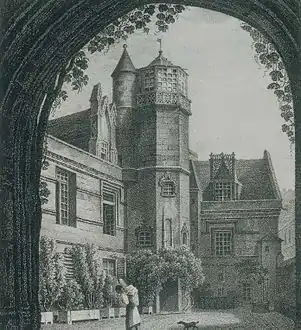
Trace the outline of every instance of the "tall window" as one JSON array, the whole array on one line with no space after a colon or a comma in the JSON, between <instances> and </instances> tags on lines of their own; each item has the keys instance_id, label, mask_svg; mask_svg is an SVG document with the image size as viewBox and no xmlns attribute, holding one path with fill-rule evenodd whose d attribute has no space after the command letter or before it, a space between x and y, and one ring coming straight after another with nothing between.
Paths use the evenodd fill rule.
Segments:
<instances>
[{"instance_id":1,"label":"tall window","mask_svg":"<svg viewBox=\"0 0 301 330\"><path fill-rule=\"evenodd\" d=\"M60 168L56 169L57 191L58 195L57 198L58 210L57 208L58 218L58 223L66 225L70 225L70 180L69 176L70 176L69 172Z\"/></svg>"},{"instance_id":2,"label":"tall window","mask_svg":"<svg viewBox=\"0 0 301 330\"><path fill-rule=\"evenodd\" d=\"M116 234L116 229L117 209L117 202L116 193L110 191L104 190L103 195L103 233L108 235L115 236Z\"/></svg>"},{"instance_id":3,"label":"tall window","mask_svg":"<svg viewBox=\"0 0 301 330\"><path fill-rule=\"evenodd\" d=\"M171 247L173 245L172 230L172 219L165 219L164 224L164 247Z\"/></svg>"},{"instance_id":4,"label":"tall window","mask_svg":"<svg viewBox=\"0 0 301 330\"><path fill-rule=\"evenodd\" d=\"M232 251L232 239L233 239L232 235L232 231L228 230L225 230L221 231L214 231L213 233L214 245L215 255L218 256L226 256L231 255Z\"/></svg>"},{"instance_id":5,"label":"tall window","mask_svg":"<svg viewBox=\"0 0 301 330\"><path fill-rule=\"evenodd\" d=\"M103 270L104 276L116 276L116 261L113 259L103 259Z\"/></svg>"},{"instance_id":6,"label":"tall window","mask_svg":"<svg viewBox=\"0 0 301 330\"><path fill-rule=\"evenodd\" d=\"M243 282L242 289L242 295L243 299L245 302L249 302L251 299L251 286L249 282L245 282L244 284Z\"/></svg>"},{"instance_id":7,"label":"tall window","mask_svg":"<svg viewBox=\"0 0 301 330\"><path fill-rule=\"evenodd\" d=\"M188 236L187 232L183 232L182 237L182 243L183 245L187 245L188 243Z\"/></svg>"},{"instance_id":8,"label":"tall window","mask_svg":"<svg viewBox=\"0 0 301 330\"><path fill-rule=\"evenodd\" d=\"M231 200L231 195L232 185L229 183L215 183L214 190L214 199L217 201L222 201Z\"/></svg>"},{"instance_id":9,"label":"tall window","mask_svg":"<svg viewBox=\"0 0 301 330\"><path fill-rule=\"evenodd\" d=\"M74 277L74 265L73 260L71 255L68 251L67 248L64 252L63 257L64 255L63 262L66 269L66 272L65 277L67 280L75 278Z\"/></svg>"}]
</instances>

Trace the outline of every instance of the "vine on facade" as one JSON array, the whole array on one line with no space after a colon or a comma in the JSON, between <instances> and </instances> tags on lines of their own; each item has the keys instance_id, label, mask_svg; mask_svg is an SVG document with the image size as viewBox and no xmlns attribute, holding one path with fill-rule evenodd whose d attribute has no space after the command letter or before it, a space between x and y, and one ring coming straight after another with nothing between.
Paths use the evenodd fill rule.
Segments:
<instances>
[{"instance_id":1,"label":"vine on facade","mask_svg":"<svg viewBox=\"0 0 301 330\"><path fill-rule=\"evenodd\" d=\"M294 124L293 101L289 79L283 62L279 54L271 42L264 37L260 32L246 23L242 23L241 28L249 33L253 40L252 47L255 52L255 58L256 62L263 66L270 77L272 81L267 87L267 89L272 90L277 97L280 106L281 116L285 122L282 126L282 131L286 133L291 143L295 142Z\"/></svg>"}]
</instances>

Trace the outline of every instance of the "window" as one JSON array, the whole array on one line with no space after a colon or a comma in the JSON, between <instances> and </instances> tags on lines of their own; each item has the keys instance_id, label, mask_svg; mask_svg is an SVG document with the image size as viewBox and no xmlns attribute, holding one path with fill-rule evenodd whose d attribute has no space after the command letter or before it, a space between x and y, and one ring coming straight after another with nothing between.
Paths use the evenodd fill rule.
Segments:
<instances>
[{"instance_id":1,"label":"window","mask_svg":"<svg viewBox=\"0 0 301 330\"><path fill-rule=\"evenodd\" d=\"M102 141L101 144L101 151L100 155L101 159L108 160L109 160L109 147L108 142L104 141Z\"/></svg>"},{"instance_id":2,"label":"window","mask_svg":"<svg viewBox=\"0 0 301 330\"><path fill-rule=\"evenodd\" d=\"M71 226L76 226L76 174L63 169L56 167L56 203L57 223L59 224Z\"/></svg>"},{"instance_id":3,"label":"window","mask_svg":"<svg viewBox=\"0 0 301 330\"><path fill-rule=\"evenodd\" d=\"M284 240L284 244L287 244L287 232L285 232Z\"/></svg>"},{"instance_id":4,"label":"window","mask_svg":"<svg viewBox=\"0 0 301 330\"><path fill-rule=\"evenodd\" d=\"M66 271L65 276L66 280L70 280L74 278L74 267L73 260L71 255L68 251L67 248L64 252L63 257L63 262L66 269Z\"/></svg>"},{"instance_id":5,"label":"window","mask_svg":"<svg viewBox=\"0 0 301 330\"><path fill-rule=\"evenodd\" d=\"M288 233L289 238L288 236L288 242L291 243L291 230L289 230L289 235Z\"/></svg>"},{"instance_id":6,"label":"window","mask_svg":"<svg viewBox=\"0 0 301 330\"><path fill-rule=\"evenodd\" d=\"M170 181L171 182L164 182L162 185L162 196L168 197L170 196L174 196L175 194L175 186L174 182Z\"/></svg>"},{"instance_id":7,"label":"window","mask_svg":"<svg viewBox=\"0 0 301 330\"><path fill-rule=\"evenodd\" d=\"M116 234L116 228L117 210L116 195L115 193L110 191L104 190L103 195L103 233L108 235L115 236Z\"/></svg>"},{"instance_id":8,"label":"window","mask_svg":"<svg viewBox=\"0 0 301 330\"><path fill-rule=\"evenodd\" d=\"M217 295L220 297L225 296L225 292L224 287L218 287L217 290Z\"/></svg>"},{"instance_id":9,"label":"window","mask_svg":"<svg viewBox=\"0 0 301 330\"><path fill-rule=\"evenodd\" d=\"M249 282L245 282L244 284L243 282L242 289L242 297L245 302L249 302L251 299L251 286Z\"/></svg>"},{"instance_id":10,"label":"window","mask_svg":"<svg viewBox=\"0 0 301 330\"><path fill-rule=\"evenodd\" d=\"M222 201L231 200L231 191L232 185L229 183L215 183L214 190L214 197L215 201Z\"/></svg>"},{"instance_id":11,"label":"window","mask_svg":"<svg viewBox=\"0 0 301 330\"><path fill-rule=\"evenodd\" d=\"M148 230L141 230L138 235L138 242L139 246L143 247L150 246L151 246L152 242L151 236L151 232Z\"/></svg>"},{"instance_id":12,"label":"window","mask_svg":"<svg viewBox=\"0 0 301 330\"><path fill-rule=\"evenodd\" d=\"M265 251L267 254L270 250L268 245L265 245Z\"/></svg>"},{"instance_id":13,"label":"window","mask_svg":"<svg viewBox=\"0 0 301 330\"><path fill-rule=\"evenodd\" d=\"M219 273L218 276L218 281L220 282L224 282L225 278L224 271L223 271Z\"/></svg>"},{"instance_id":14,"label":"window","mask_svg":"<svg viewBox=\"0 0 301 330\"><path fill-rule=\"evenodd\" d=\"M232 251L232 231L228 230L225 230L221 231L214 231L214 241L215 255L218 256L226 256L231 255Z\"/></svg>"},{"instance_id":15,"label":"window","mask_svg":"<svg viewBox=\"0 0 301 330\"><path fill-rule=\"evenodd\" d=\"M178 78L177 71L176 69L168 68L158 68L157 79L158 84L158 88L160 91L173 92L177 92Z\"/></svg>"},{"instance_id":16,"label":"window","mask_svg":"<svg viewBox=\"0 0 301 330\"><path fill-rule=\"evenodd\" d=\"M103 259L103 270L104 276L116 276L116 261L113 259Z\"/></svg>"},{"instance_id":17,"label":"window","mask_svg":"<svg viewBox=\"0 0 301 330\"><path fill-rule=\"evenodd\" d=\"M182 241L183 245L187 245L188 243L188 236L187 232L184 232L182 235Z\"/></svg>"},{"instance_id":18,"label":"window","mask_svg":"<svg viewBox=\"0 0 301 330\"><path fill-rule=\"evenodd\" d=\"M172 219L165 219L164 224L164 247L171 247L173 245L172 232Z\"/></svg>"}]
</instances>

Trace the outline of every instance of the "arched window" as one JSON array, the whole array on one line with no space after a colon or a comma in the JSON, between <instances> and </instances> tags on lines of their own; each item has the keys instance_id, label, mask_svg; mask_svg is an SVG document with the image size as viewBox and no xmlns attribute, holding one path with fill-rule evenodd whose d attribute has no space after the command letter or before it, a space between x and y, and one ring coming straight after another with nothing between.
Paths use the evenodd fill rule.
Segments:
<instances>
[{"instance_id":1,"label":"arched window","mask_svg":"<svg viewBox=\"0 0 301 330\"><path fill-rule=\"evenodd\" d=\"M159 183L161 187L161 196L164 197L174 197L176 193L176 189L175 182L168 176L166 177L161 178Z\"/></svg>"},{"instance_id":2,"label":"arched window","mask_svg":"<svg viewBox=\"0 0 301 330\"><path fill-rule=\"evenodd\" d=\"M140 247L151 247L152 245L152 228L149 226L145 224L143 224L135 230L137 241L137 246Z\"/></svg>"},{"instance_id":3,"label":"arched window","mask_svg":"<svg viewBox=\"0 0 301 330\"><path fill-rule=\"evenodd\" d=\"M182 229L181 231L182 243L183 245L187 245L189 244L188 241L188 229L186 225L187 224L184 224Z\"/></svg>"},{"instance_id":4,"label":"arched window","mask_svg":"<svg viewBox=\"0 0 301 330\"><path fill-rule=\"evenodd\" d=\"M188 243L188 236L186 232L185 231L182 235L182 241L183 245L187 245Z\"/></svg>"},{"instance_id":5,"label":"arched window","mask_svg":"<svg viewBox=\"0 0 301 330\"><path fill-rule=\"evenodd\" d=\"M164 247L171 247L173 245L172 228L172 219L168 218L169 219L165 219L164 224Z\"/></svg>"}]
</instances>

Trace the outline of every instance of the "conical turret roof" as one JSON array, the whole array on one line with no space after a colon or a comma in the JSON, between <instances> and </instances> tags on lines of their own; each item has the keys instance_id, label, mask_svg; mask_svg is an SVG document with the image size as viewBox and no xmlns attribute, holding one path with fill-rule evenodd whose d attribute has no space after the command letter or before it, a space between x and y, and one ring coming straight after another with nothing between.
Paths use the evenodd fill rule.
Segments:
<instances>
[{"instance_id":1,"label":"conical turret roof","mask_svg":"<svg viewBox=\"0 0 301 330\"><path fill-rule=\"evenodd\" d=\"M111 76L115 76L117 74L121 72L136 72L136 70L128 53L126 49L128 47L125 45L123 46L124 50L120 59L116 67Z\"/></svg>"}]
</instances>

